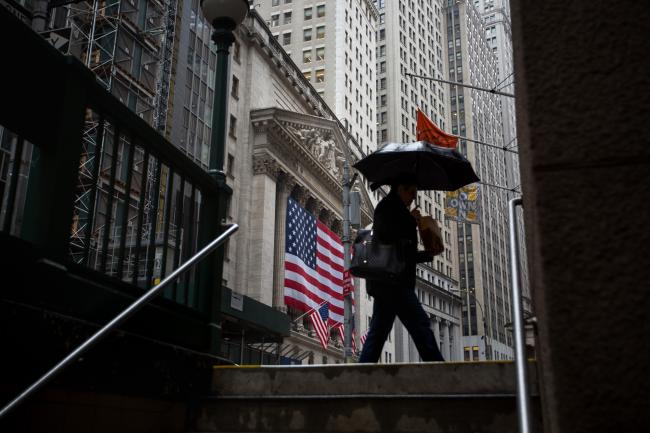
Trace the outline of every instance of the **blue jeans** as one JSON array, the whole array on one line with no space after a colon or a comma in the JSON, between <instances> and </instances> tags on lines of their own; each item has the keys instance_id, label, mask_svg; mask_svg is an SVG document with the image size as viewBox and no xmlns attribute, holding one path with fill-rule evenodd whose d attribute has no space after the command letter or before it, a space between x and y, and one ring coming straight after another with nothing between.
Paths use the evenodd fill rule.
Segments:
<instances>
[{"instance_id":1,"label":"blue jeans","mask_svg":"<svg viewBox=\"0 0 650 433\"><path fill-rule=\"evenodd\" d=\"M411 336L423 361L444 361L430 326L430 320L421 305L413 290L407 290L397 287L393 290L386 291L374 297L373 314L368 334L359 359L359 363L376 363L380 358L384 344L391 330L396 316L398 317Z\"/></svg>"}]
</instances>

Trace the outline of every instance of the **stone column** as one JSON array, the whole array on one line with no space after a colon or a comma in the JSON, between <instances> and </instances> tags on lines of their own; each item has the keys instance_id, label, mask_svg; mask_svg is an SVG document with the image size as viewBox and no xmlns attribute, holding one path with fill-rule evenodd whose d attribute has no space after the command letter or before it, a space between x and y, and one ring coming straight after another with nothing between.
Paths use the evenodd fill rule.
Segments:
<instances>
[{"instance_id":1,"label":"stone column","mask_svg":"<svg viewBox=\"0 0 650 433\"><path fill-rule=\"evenodd\" d=\"M445 359L447 360L451 360L453 355L452 349L451 346L451 340L452 342L451 334L453 327L453 326L447 319L445 322L445 348L446 352Z\"/></svg>"},{"instance_id":2,"label":"stone column","mask_svg":"<svg viewBox=\"0 0 650 433\"><path fill-rule=\"evenodd\" d=\"M431 320L433 330L436 341L437 344L440 349L441 346L440 334L439 327L439 323L440 319L436 316L433 316Z\"/></svg>"},{"instance_id":3,"label":"stone column","mask_svg":"<svg viewBox=\"0 0 650 433\"><path fill-rule=\"evenodd\" d=\"M296 192L294 195L296 200L301 207L305 208L307 201L309 197L307 190L303 187L299 185L298 186L297 190L296 188Z\"/></svg>"},{"instance_id":4,"label":"stone column","mask_svg":"<svg viewBox=\"0 0 650 433\"><path fill-rule=\"evenodd\" d=\"M250 261L251 267L249 272L247 293L250 297L267 305L273 305L274 261L268 259L275 256L276 204L276 183L278 172L278 167L275 161L268 155L254 157L253 162L254 170L252 194L252 202L256 205L252 206L250 234Z\"/></svg>"},{"instance_id":5,"label":"stone column","mask_svg":"<svg viewBox=\"0 0 650 433\"><path fill-rule=\"evenodd\" d=\"M449 333L448 323L446 320L442 319L439 326L440 328L440 334L441 342L440 340L441 348L441 353L445 360L449 360L449 344L448 331Z\"/></svg>"},{"instance_id":6,"label":"stone column","mask_svg":"<svg viewBox=\"0 0 650 433\"><path fill-rule=\"evenodd\" d=\"M296 184L296 179L285 173L284 173L279 176L277 185L276 196L275 229L274 275L273 290L273 307L283 312L287 311L284 301L284 263L286 232L286 212L287 200Z\"/></svg>"},{"instance_id":7,"label":"stone column","mask_svg":"<svg viewBox=\"0 0 650 433\"><path fill-rule=\"evenodd\" d=\"M333 220L333 214L330 210L325 207L321 208L323 209L320 209L318 217L321 222L331 229ZM322 211L325 210L325 212Z\"/></svg>"},{"instance_id":8,"label":"stone column","mask_svg":"<svg viewBox=\"0 0 650 433\"><path fill-rule=\"evenodd\" d=\"M463 361L463 350L462 335L461 324L459 323L453 326L454 331L455 345L455 359L459 361Z\"/></svg>"},{"instance_id":9,"label":"stone column","mask_svg":"<svg viewBox=\"0 0 650 433\"><path fill-rule=\"evenodd\" d=\"M315 198L314 199L315 203L313 211L313 213L316 219L319 220L319 218L321 211L325 209L325 204L323 203L319 200Z\"/></svg>"}]
</instances>

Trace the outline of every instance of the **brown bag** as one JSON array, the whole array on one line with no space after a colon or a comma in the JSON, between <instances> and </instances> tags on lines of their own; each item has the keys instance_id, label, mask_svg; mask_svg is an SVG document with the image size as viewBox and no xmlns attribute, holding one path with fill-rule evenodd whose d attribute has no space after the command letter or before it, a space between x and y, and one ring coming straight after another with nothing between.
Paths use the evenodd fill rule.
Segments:
<instances>
[{"instance_id":1,"label":"brown bag","mask_svg":"<svg viewBox=\"0 0 650 433\"><path fill-rule=\"evenodd\" d=\"M432 252L434 256L442 253L445 249L440 228L436 220L435 220L430 216L422 216L418 222L418 226L421 240L426 250Z\"/></svg>"}]
</instances>

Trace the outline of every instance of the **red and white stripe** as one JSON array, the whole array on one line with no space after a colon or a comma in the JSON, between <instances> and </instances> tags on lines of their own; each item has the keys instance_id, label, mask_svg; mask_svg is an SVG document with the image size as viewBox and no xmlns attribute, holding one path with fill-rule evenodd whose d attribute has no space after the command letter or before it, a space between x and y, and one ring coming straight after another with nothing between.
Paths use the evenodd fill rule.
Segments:
<instances>
[{"instance_id":1,"label":"red and white stripe","mask_svg":"<svg viewBox=\"0 0 650 433\"><path fill-rule=\"evenodd\" d=\"M327 350L329 339L329 329L327 324L323 321L317 307L309 314L309 318L310 318L315 329L321 344Z\"/></svg>"},{"instance_id":2,"label":"red and white stripe","mask_svg":"<svg viewBox=\"0 0 650 433\"><path fill-rule=\"evenodd\" d=\"M329 320L334 324L343 322L344 314L343 288L344 282L344 269L343 246L339 237L322 223L317 220L316 270L312 269L299 258L291 254L285 253L285 301L286 305L305 311L318 308L323 302L328 301L330 305Z\"/></svg>"},{"instance_id":3,"label":"red and white stripe","mask_svg":"<svg viewBox=\"0 0 650 433\"><path fill-rule=\"evenodd\" d=\"M367 338L368 332L367 330L360 338L360 341L362 346L364 345Z\"/></svg>"},{"instance_id":4,"label":"red and white stripe","mask_svg":"<svg viewBox=\"0 0 650 433\"><path fill-rule=\"evenodd\" d=\"M342 345L345 345L344 326L342 323L340 326L337 326ZM354 328L351 337L351 342L352 348L354 352L357 352L357 348L355 339L355 335Z\"/></svg>"}]
</instances>

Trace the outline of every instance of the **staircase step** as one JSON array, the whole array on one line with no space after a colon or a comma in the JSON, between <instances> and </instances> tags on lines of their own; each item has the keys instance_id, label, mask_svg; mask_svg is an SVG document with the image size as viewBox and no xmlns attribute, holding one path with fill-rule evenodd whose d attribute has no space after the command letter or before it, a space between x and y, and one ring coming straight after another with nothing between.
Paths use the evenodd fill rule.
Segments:
<instances>
[{"instance_id":1,"label":"staircase step","mask_svg":"<svg viewBox=\"0 0 650 433\"><path fill-rule=\"evenodd\" d=\"M470 363L434 363L367 365L361 364L308 366L217 367L214 372L212 394L203 400L194 414L194 425L197 431L226 432L408 432L506 433L517 432L515 370L513 362L474 362ZM532 397L535 431L542 432L535 364L529 366L529 380Z\"/></svg>"}]
</instances>

